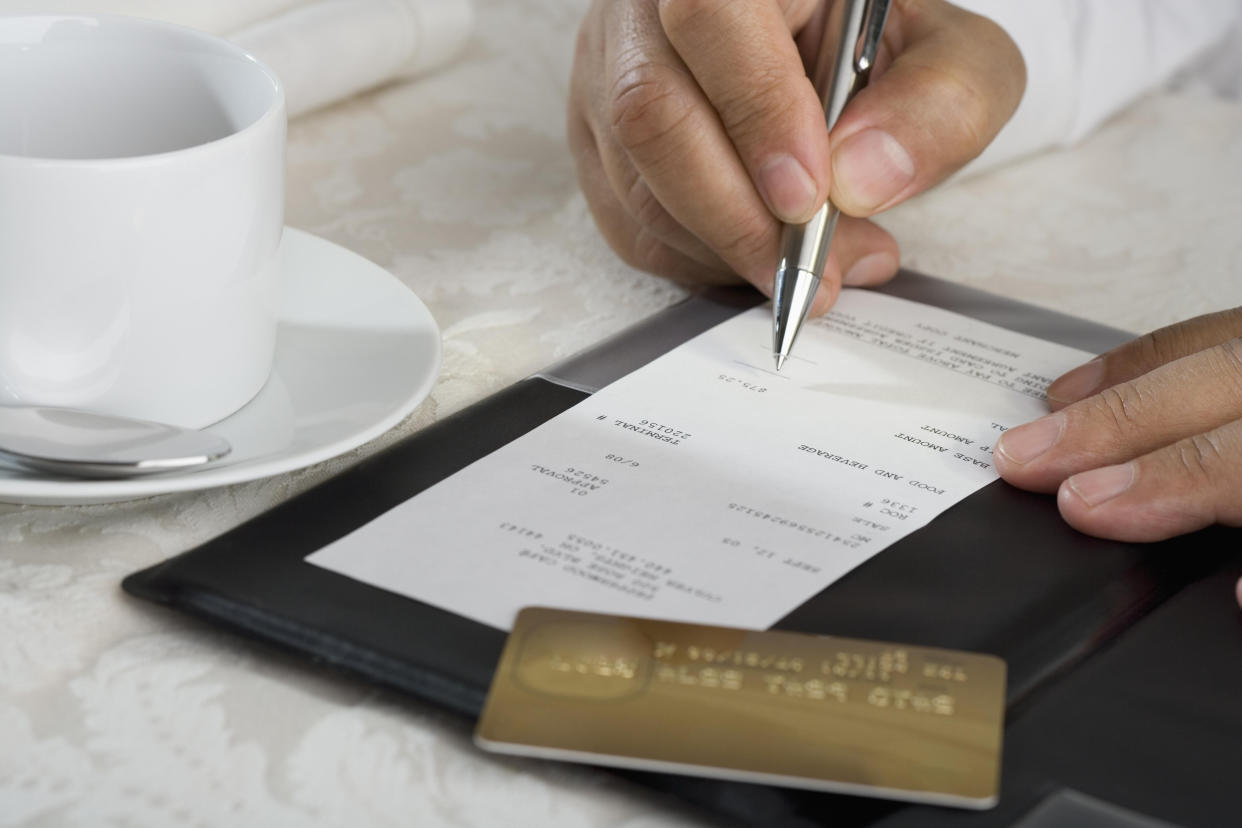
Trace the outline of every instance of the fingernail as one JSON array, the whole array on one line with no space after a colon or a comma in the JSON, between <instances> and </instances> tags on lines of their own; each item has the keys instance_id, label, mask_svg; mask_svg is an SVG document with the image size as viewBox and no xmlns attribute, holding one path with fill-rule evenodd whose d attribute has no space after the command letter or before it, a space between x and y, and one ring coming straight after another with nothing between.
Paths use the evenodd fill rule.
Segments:
<instances>
[{"instance_id":1,"label":"fingernail","mask_svg":"<svg viewBox=\"0 0 1242 828\"><path fill-rule=\"evenodd\" d=\"M882 206L901 193L913 179L915 171L914 163L910 155L895 138L880 129L871 128L850 136L833 154L833 170L836 186L844 196L840 201L860 209L873 210Z\"/></svg>"},{"instance_id":2,"label":"fingernail","mask_svg":"<svg viewBox=\"0 0 1242 828\"><path fill-rule=\"evenodd\" d=\"M1070 477L1067 483L1070 489L1090 507L1095 507L1118 496L1130 488L1135 478L1135 469L1133 461L1122 464L1106 467L1085 472Z\"/></svg>"},{"instance_id":3,"label":"fingernail","mask_svg":"<svg viewBox=\"0 0 1242 828\"><path fill-rule=\"evenodd\" d=\"M813 214L817 192L816 184L804 167L793 156L786 154L779 154L769 158L759 167L759 183L762 196L776 217L787 222L805 221Z\"/></svg>"},{"instance_id":4,"label":"fingernail","mask_svg":"<svg viewBox=\"0 0 1242 828\"><path fill-rule=\"evenodd\" d=\"M886 281L894 276L899 268L896 260L890 253L880 252L867 255L858 260L854 264L843 277L843 284L856 286L861 285L874 285Z\"/></svg>"},{"instance_id":5,"label":"fingernail","mask_svg":"<svg viewBox=\"0 0 1242 828\"><path fill-rule=\"evenodd\" d=\"M1063 431L1064 417L1057 413L1008 430L1001 437L997 444L997 450L1007 459L1016 464L1025 464L1039 457L1055 444Z\"/></svg>"},{"instance_id":6,"label":"fingernail","mask_svg":"<svg viewBox=\"0 0 1242 828\"><path fill-rule=\"evenodd\" d=\"M1087 397L1097 389L1103 379L1105 366L1102 356L1096 358L1071 370L1051 383L1046 392L1049 400L1060 403L1072 403Z\"/></svg>"}]
</instances>

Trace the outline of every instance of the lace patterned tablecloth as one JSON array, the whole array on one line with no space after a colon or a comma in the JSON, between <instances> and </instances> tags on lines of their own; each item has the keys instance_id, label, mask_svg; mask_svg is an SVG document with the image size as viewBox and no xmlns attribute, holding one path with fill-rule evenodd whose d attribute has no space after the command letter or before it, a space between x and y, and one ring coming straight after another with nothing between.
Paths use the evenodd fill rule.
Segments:
<instances>
[{"instance_id":1,"label":"lace patterned tablecloth","mask_svg":"<svg viewBox=\"0 0 1242 828\"><path fill-rule=\"evenodd\" d=\"M394 431L342 458L279 477L216 490L109 505L70 507L0 506L0 825L190 825L649 826L710 824L703 818L598 770L490 757L471 747L467 725L435 709L332 674L121 594L120 578L217 535L404 436L679 299L683 290L618 263L592 227L563 138L563 109L580 0L491 0L479 3L478 30L462 59L434 76L376 91L290 125L288 222L352 249L389 269L428 304L444 332L444 370L429 399ZM1135 331L1242 301L1242 106L1203 98L1163 95L1146 99L1079 146L948 185L884 216L911 267Z\"/></svg>"}]
</instances>

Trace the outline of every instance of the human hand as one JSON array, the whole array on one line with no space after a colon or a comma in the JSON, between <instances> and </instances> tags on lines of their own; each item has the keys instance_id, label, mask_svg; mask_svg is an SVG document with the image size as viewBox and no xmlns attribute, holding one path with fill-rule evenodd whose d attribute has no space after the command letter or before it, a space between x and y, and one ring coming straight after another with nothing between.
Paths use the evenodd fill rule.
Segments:
<instances>
[{"instance_id":1,"label":"human hand","mask_svg":"<svg viewBox=\"0 0 1242 828\"><path fill-rule=\"evenodd\" d=\"M569 111L569 137L583 190L602 234L627 263L682 281L717 283L743 278L770 295L777 261L781 221L806 222L829 196L842 211L814 312L828 309L842 284L863 285L881 283L896 274L900 255L893 237L865 218L896 204L944 179L984 149L1015 110L1025 85L1025 68L1016 46L996 24L940 0L894 0L870 84L855 97L829 136L820 100L807 76L830 0L595 0L581 25L573 69Z\"/></svg>"},{"instance_id":2,"label":"human hand","mask_svg":"<svg viewBox=\"0 0 1242 828\"><path fill-rule=\"evenodd\" d=\"M1215 524L1242 526L1242 307L1193 319L1145 335L1073 370L1054 381L1046 392L1054 413L1004 432L994 451L995 466L1003 478L1024 489L1057 493L1059 511L1072 526L1090 535L1126 541L1157 541ZM1242 605L1242 585L1239 581L1237 598Z\"/></svg>"}]
</instances>

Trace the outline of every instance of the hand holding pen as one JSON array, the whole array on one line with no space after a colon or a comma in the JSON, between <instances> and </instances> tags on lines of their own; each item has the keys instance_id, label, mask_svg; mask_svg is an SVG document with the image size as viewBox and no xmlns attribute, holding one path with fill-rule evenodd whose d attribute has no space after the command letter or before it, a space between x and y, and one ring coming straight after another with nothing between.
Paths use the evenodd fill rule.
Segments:
<instances>
[{"instance_id":1,"label":"hand holding pen","mask_svg":"<svg viewBox=\"0 0 1242 828\"><path fill-rule=\"evenodd\" d=\"M809 77L821 42L831 4L813 0L596 0L583 22L571 82L569 133L583 190L602 232L623 259L634 265L684 282L719 283L742 278L771 295L783 222L806 223L829 198L842 214L827 254L822 284L810 313L822 312L835 300L841 284L868 285L887 281L898 269L899 253L893 237L866 218L938 183L983 150L1011 115L1025 86L1024 67L1016 47L999 26L941 0L899 0L892 5L869 84L844 110L829 135L822 102Z\"/></svg>"},{"instance_id":2,"label":"hand holding pen","mask_svg":"<svg viewBox=\"0 0 1242 828\"><path fill-rule=\"evenodd\" d=\"M770 295L779 257L782 223L805 224L828 199L841 211L810 314L822 313L835 301L841 285L876 285L896 274L899 253L892 236L865 219L936 184L984 150L1011 115L1025 87L1025 66L1012 40L995 24L940 0L893 0L868 85L853 98L828 133L822 103L809 78L832 4L815 0L595 0L582 24L571 82L569 137L588 204L608 242L632 265L686 282L725 282L742 277ZM1058 493L1057 504L1071 525L1090 534L1129 541L1154 541L1213 523L1242 526L1242 404L1219 391L1238 385L1229 374L1242 341L1242 310L1198 319L1124 346L1057 379L1047 391L1056 413L1011 430L997 444L995 466L1006 480L1024 489ZM1146 400L1138 418L1117 418L1115 407L1130 394Z\"/></svg>"}]
</instances>

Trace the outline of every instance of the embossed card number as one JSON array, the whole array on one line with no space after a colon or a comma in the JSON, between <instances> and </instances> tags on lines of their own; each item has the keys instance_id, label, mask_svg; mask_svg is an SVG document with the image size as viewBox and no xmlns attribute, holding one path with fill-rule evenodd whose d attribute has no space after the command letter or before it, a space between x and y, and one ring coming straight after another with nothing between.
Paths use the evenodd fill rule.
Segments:
<instances>
[{"instance_id":1,"label":"embossed card number","mask_svg":"<svg viewBox=\"0 0 1242 828\"><path fill-rule=\"evenodd\" d=\"M997 802L1006 666L997 657L959 651L776 631L758 631L538 608L523 609L505 647L475 738L480 747L500 752L733 779L972 808L987 808Z\"/></svg>"}]
</instances>

